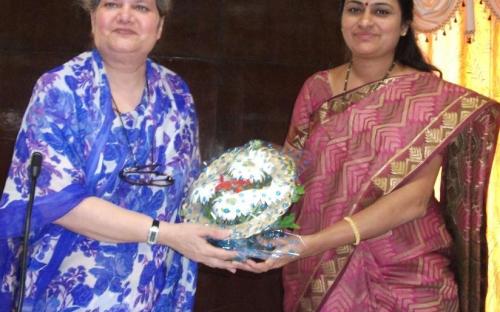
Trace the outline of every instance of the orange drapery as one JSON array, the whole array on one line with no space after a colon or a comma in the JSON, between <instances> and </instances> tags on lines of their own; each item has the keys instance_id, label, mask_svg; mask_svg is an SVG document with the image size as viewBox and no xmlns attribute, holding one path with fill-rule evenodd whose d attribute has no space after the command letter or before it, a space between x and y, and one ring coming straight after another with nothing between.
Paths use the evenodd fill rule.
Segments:
<instances>
[{"instance_id":1,"label":"orange drapery","mask_svg":"<svg viewBox=\"0 0 500 312\"><path fill-rule=\"evenodd\" d=\"M474 1L475 27L475 33L470 37L465 35L465 10L458 10L456 14L456 23L453 17L449 24L431 34L422 34L418 36L419 44L431 63L441 69L446 80L459 84L495 99L500 102L500 51L498 45L500 41L500 20L496 19L494 13L478 1ZM489 257L488 262L488 292L486 300L486 311L491 312L498 311L500 304L500 195L498 191L500 187L500 142L498 142L493 169L490 180L487 210L487 236Z\"/></svg>"}]
</instances>

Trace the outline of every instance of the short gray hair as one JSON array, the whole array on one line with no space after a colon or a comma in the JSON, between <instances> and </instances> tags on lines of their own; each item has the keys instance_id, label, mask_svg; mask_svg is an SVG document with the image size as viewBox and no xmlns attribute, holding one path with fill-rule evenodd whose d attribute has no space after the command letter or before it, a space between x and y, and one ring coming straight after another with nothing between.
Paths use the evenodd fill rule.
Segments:
<instances>
[{"instance_id":1,"label":"short gray hair","mask_svg":"<svg viewBox=\"0 0 500 312\"><path fill-rule=\"evenodd\" d=\"M156 0L156 5L160 14L160 16L164 16L168 14L169 10L171 9L173 0ZM90 13L95 11L98 6L100 2L100 0L77 0L81 3L80 4L86 11Z\"/></svg>"}]
</instances>

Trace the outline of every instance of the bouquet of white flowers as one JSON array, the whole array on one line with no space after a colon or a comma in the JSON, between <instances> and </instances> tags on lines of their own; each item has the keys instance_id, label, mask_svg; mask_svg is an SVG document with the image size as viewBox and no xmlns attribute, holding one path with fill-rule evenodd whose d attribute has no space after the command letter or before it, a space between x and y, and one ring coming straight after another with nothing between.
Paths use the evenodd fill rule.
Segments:
<instances>
[{"instance_id":1,"label":"bouquet of white flowers","mask_svg":"<svg viewBox=\"0 0 500 312\"><path fill-rule=\"evenodd\" d=\"M232 230L232 235L230 239L223 241L213 241L215 245L225 248L239 251L241 260L249 257L263 259L278 255L273 253L274 248L269 244L269 240L289 235L282 230L296 227L293 215L285 215L292 203L297 201L303 193L303 188L297 184L296 168L293 159L271 145L258 140L254 140L242 146L227 151L205 168L191 187L187 197L182 207L181 212L185 222L215 225ZM263 238L267 244L261 244Z\"/></svg>"}]
</instances>

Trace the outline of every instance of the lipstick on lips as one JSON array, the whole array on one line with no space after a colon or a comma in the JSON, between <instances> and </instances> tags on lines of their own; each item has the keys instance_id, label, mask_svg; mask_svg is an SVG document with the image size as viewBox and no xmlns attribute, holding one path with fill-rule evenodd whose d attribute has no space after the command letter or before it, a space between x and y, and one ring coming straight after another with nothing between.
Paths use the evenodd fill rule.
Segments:
<instances>
[{"instance_id":1,"label":"lipstick on lips","mask_svg":"<svg viewBox=\"0 0 500 312\"><path fill-rule=\"evenodd\" d=\"M370 32L356 32L355 34L354 32L354 37L358 39L358 40L365 41L371 40L372 38L376 36L374 33Z\"/></svg>"},{"instance_id":2,"label":"lipstick on lips","mask_svg":"<svg viewBox=\"0 0 500 312\"><path fill-rule=\"evenodd\" d=\"M129 28L118 28L114 29L114 32L123 35L133 35L138 34L135 31Z\"/></svg>"}]
</instances>

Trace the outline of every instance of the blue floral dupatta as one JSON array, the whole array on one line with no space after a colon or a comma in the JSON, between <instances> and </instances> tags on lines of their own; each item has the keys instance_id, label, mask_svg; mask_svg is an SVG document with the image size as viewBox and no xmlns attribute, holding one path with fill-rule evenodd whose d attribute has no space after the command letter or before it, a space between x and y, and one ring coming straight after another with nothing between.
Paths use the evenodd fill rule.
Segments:
<instances>
[{"instance_id":1,"label":"blue floral dupatta","mask_svg":"<svg viewBox=\"0 0 500 312\"><path fill-rule=\"evenodd\" d=\"M25 308L41 311L192 311L196 280L197 265L166 246L137 243L105 243L87 238L52 223L90 196L99 197L122 207L170 222L179 222L178 209L190 184L199 173L198 125L192 97L187 86L179 76L150 60L147 61L147 89L135 111L122 114L123 126L112 108L109 85L101 57L95 50L83 53L61 66L43 75L36 84L17 139L13 158L5 188L0 201L0 306L8 311L12 309L14 296L17 286L17 268L26 205L28 198L28 165L31 152L38 151L44 155L42 170L37 185L30 240L30 255L26 286ZM174 184L168 187L140 186L128 184L117 176L122 167L138 164L148 164L153 161L161 165L159 169L174 178Z\"/></svg>"}]
</instances>

